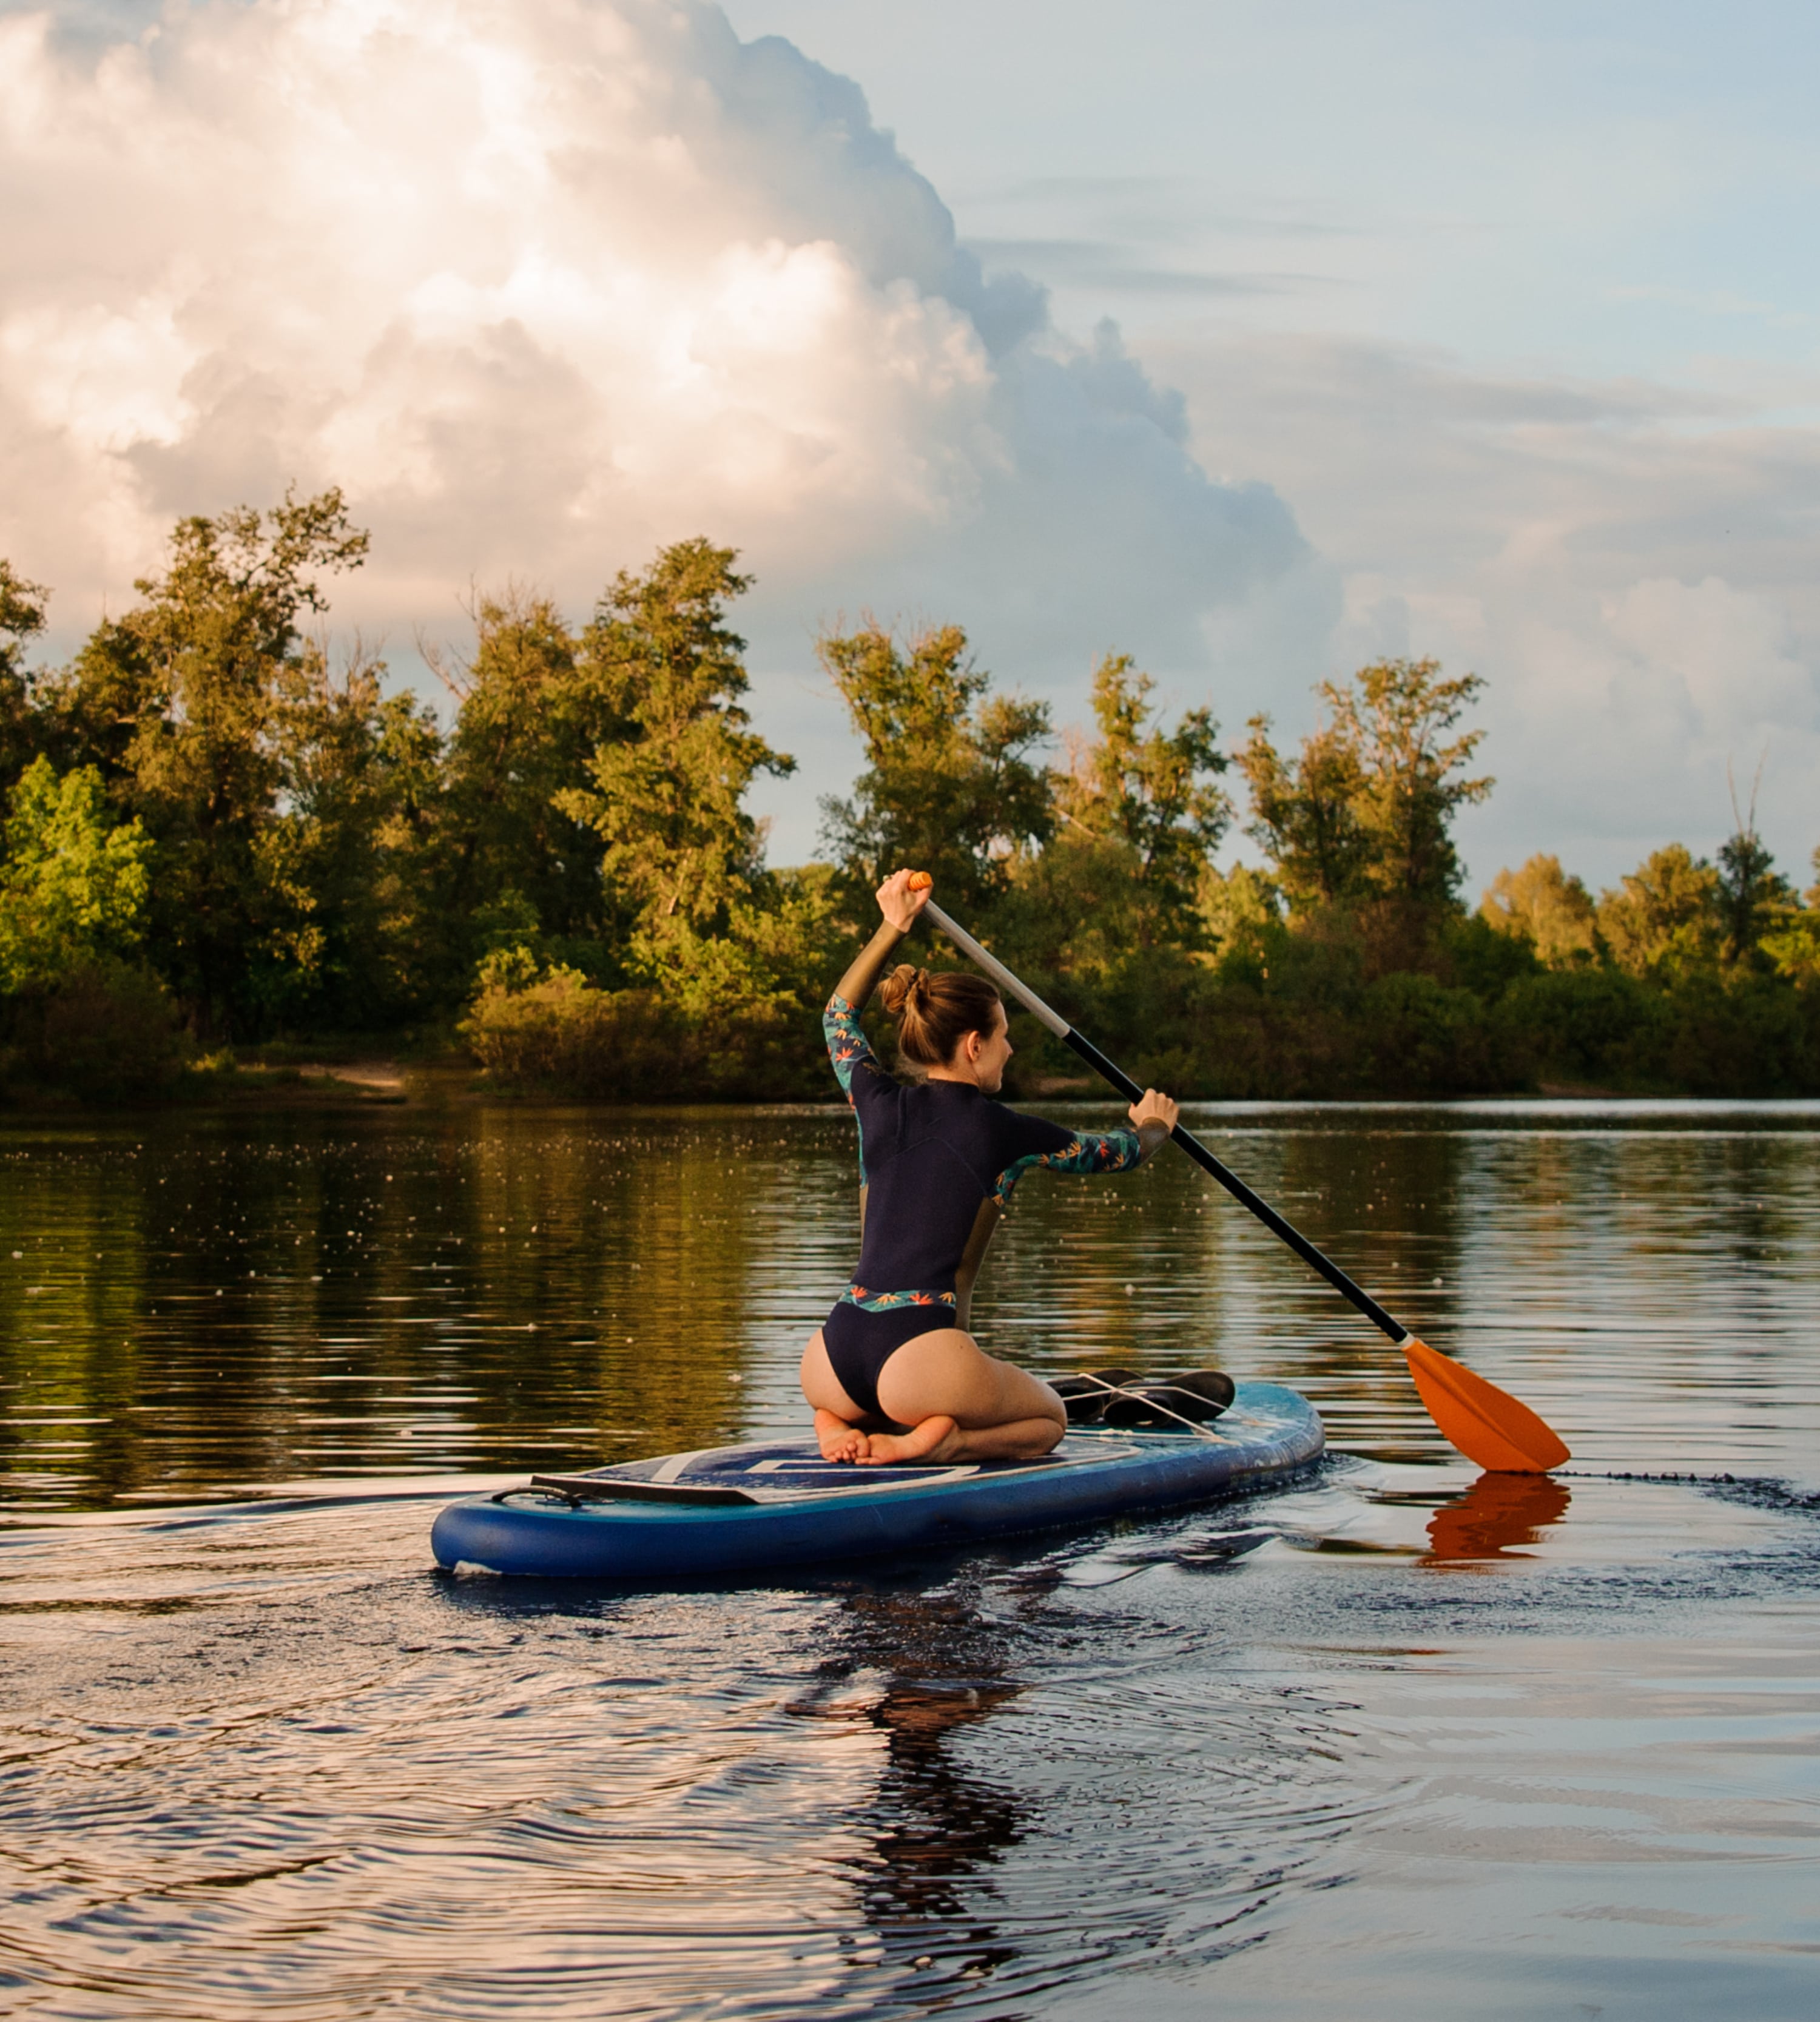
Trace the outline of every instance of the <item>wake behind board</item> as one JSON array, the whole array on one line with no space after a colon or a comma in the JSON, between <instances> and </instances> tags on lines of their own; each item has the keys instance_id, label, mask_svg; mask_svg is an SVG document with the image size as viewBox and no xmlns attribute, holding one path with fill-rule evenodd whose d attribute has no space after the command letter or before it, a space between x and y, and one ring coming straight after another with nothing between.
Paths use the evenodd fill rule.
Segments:
<instances>
[{"instance_id":1,"label":"wake behind board","mask_svg":"<svg viewBox=\"0 0 1820 2022\"><path fill-rule=\"evenodd\" d=\"M1195 1431L1155 1433L1074 1429L1041 1461L863 1469L825 1462L812 1440L765 1441L636 1462L574 1475L535 1477L531 1487L446 1506L432 1527L432 1549L442 1567L468 1565L502 1574L638 1581L690 1580L956 1546L1154 1511L1260 1486L1306 1465L1324 1449L1320 1418L1300 1395L1276 1385L1243 1384L1223 1418Z\"/></svg>"}]
</instances>

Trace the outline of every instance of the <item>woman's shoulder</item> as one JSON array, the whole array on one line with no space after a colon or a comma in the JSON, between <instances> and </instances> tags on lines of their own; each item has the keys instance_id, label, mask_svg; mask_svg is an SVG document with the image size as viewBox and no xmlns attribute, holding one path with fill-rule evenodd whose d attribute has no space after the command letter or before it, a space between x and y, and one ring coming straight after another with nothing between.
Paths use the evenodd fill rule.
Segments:
<instances>
[{"instance_id":1,"label":"woman's shoulder","mask_svg":"<svg viewBox=\"0 0 1820 2022\"><path fill-rule=\"evenodd\" d=\"M1060 1143L1069 1141L1076 1134L1072 1127L1014 1108L998 1098L987 1098L985 1106L993 1115L996 1128L1024 1137L1039 1137Z\"/></svg>"}]
</instances>

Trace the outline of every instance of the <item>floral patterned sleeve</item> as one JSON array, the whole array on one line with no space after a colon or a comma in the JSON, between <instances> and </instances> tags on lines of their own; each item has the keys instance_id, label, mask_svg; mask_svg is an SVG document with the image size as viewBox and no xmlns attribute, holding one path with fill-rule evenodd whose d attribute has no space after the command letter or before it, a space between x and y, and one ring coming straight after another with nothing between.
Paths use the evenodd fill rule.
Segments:
<instances>
[{"instance_id":1,"label":"floral patterned sleeve","mask_svg":"<svg viewBox=\"0 0 1820 2022\"><path fill-rule=\"evenodd\" d=\"M823 1014L822 1026L831 1061L841 1089L852 1103L852 1085L855 1070L863 1065L882 1072L853 1006L837 993L831 997Z\"/></svg>"},{"instance_id":2,"label":"floral patterned sleeve","mask_svg":"<svg viewBox=\"0 0 1820 2022\"><path fill-rule=\"evenodd\" d=\"M1136 1132L1121 1130L1103 1133L1070 1133L1059 1126L1031 1119L1018 1118L1027 1132L1040 1131L1049 1134L1050 1142L1030 1146L1007 1163L999 1173L992 1199L1001 1210L1008 1204L1012 1192L1025 1172L1034 1168L1076 1175L1116 1173L1136 1167L1142 1162L1143 1144Z\"/></svg>"},{"instance_id":3,"label":"floral patterned sleeve","mask_svg":"<svg viewBox=\"0 0 1820 2022\"><path fill-rule=\"evenodd\" d=\"M823 1014L823 1029L833 1070L850 1107L854 1109L859 1135L859 1158L860 1184L867 1184L865 1146L866 1121L860 1102L855 1100L855 1077L857 1071L865 1070L861 1090L869 1097L864 1107L876 1112L877 1102L894 1084L874 1053L854 1007L837 993L832 996Z\"/></svg>"}]
</instances>

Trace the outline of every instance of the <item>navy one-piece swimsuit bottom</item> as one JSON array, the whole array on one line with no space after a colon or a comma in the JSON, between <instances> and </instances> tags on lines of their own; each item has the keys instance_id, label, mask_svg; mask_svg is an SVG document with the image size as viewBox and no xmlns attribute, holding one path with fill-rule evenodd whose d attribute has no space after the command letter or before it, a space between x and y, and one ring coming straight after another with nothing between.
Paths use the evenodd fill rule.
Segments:
<instances>
[{"instance_id":1,"label":"navy one-piece swimsuit bottom","mask_svg":"<svg viewBox=\"0 0 1820 2022\"><path fill-rule=\"evenodd\" d=\"M1022 1173L1033 1167L1078 1174L1118 1172L1138 1164L1142 1145L1133 1131L1083 1133L1011 1110L968 1083L937 1081L904 1085L887 1073L873 1053L852 1005L836 994L822 1020L831 1060L859 1126L861 1182L868 1190L861 1257L852 1282L825 1321L822 1333L831 1367L847 1396L868 1415L881 1417L877 1387L880 1371L898 1348L920 1334L958 1325L955 1278L983 1200L1004 1207Z\"/></svg>"}]
</instances>

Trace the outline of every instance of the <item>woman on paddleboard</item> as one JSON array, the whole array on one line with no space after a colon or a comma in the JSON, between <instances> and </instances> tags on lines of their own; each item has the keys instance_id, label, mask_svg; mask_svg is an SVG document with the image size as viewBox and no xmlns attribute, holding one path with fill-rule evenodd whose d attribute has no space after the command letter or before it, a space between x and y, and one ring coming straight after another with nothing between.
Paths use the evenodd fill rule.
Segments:
<instances>
[{"instance_id":1,"label":"woman on paddleboard","mask_svg":"<svg viewBox=\"0 0 1820 2022\"><path fill-rule=\"evenodd\" d=\"M865 1039L859 1015L931 896L899 870L878 889L883 925L841 979L823 1016L834 1072L855 1112L860 1134L862 1254L854 1280L805 1349L800 1375L825 1458L861 1464L1038 1458L1059 1443L1067 1424L1063 1400L1050 1386L1012 1364L984 1355L968 1330L972 1291L988 1243L1016 1181L1033 1166L1074 1174L1120 1171L1137 1166L1165 1143L1179 1115L1176 1103L1151 1089L1129 1111L1134 1130L1084 1134L1009 1110L994 1100L1012 1053L1003 1002L983 977L898 967L884 982L881 1002L899 1028L899 1055L920 1077L907 1086L886 1073Z\"/></svg>"}]
</instances>

